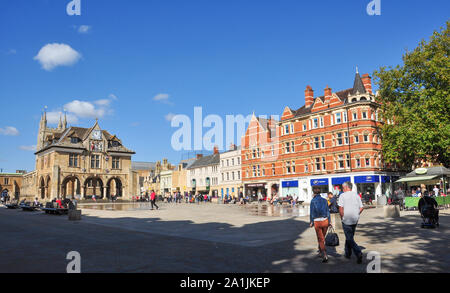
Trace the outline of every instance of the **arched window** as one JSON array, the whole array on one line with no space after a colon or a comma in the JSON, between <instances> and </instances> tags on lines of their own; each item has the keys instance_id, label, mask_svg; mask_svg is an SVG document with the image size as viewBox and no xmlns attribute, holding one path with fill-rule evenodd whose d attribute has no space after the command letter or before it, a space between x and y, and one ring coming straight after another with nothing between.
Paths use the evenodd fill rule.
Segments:
<instances>
[{"instance_id":1,"label":"arched window","mask_svg":"<svg viewBox=\"0 0 450 293\"><path fill-rule=\"evenodd\" d=\"M363 97L360 98L360 101L367 101L367 98L363 96Z\"/></svg>"}]
</instances>

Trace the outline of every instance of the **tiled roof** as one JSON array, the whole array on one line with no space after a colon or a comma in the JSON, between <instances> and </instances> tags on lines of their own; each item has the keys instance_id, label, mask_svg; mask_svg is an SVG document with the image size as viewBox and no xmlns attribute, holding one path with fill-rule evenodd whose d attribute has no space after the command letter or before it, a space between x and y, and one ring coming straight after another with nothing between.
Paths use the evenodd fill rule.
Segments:
<instances>
[{"instance_id":1,"label":"tiled roof","mask_svg":"<svg viewBox=\"0 0 450 293\"><path fill-rule=\"evenodd\" d=\"M213 155L202 157L198 159L190 166L186 169L193 169L195 168L209 166L214 165L218 165L220 162L220 154L213 154Z\"/></svg>"},{"instance_id":2,"label":"tiled roof","mask_svg":"<svg viewBox=\"0 0 450 293\"><path fill-rule=\"evenodd\" d=\"M151 170L155 169L156 163L154 162L138 162L132 161L132 169L135 170Z\"/></svg>"}]
</instances>

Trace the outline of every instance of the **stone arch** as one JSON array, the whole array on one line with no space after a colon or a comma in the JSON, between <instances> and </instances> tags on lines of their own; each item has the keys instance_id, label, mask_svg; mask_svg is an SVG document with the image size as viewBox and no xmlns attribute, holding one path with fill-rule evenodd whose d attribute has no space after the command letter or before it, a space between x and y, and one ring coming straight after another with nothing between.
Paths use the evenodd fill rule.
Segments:
<instances>
[{"instance_id":1,"label":"stone arch","mask_svg":"<svg viewBox=\"0 0 450 293\"><path fill-rule=\"evenodd\" d=\"M14 180L14 195L16 199L19 199L20 195L20 188L16 180Z\"/></svg>"},{"instance_id":2,"label":"stone arch","mask_svg":"<svg viewBox=\"0 0 450 293\"><path fill-rule=\"evenodd\" d=\"M68 196L73 199L76 195L81 195L81 183L80 179L76 176L71 175L64 178L61 185L61 193L63 197L64 198L68 197Z\"/></svg>"},{"instance_id":3,"label":"stone arch","mask_svg":"<svg viewBox=\"0 0 450 293\"><path fill-rule=\"evenodd\" d=\"M360 97L359 101L367 101L367 98L365 96L361 96L363 97Z\"/></svg>"},{"instance_id":4,"label":"stone arch","mask_svg":"<svg viewBox=\"0 0 450 293\"><path fill-rule=\"evenodd\" d=\"M83 197L86 198L91 198L95 195L96 198L103 198L104 190L105 187L103 183L103 180L99 177L90 176L85 180L83 185L84 189L84 192Z\"/></svg>"},{"instance_id":5,"label":"stone arch","mask_svg":"<svg viewBox=\"0 0 450 293\"><path fill-rule=\"evenodd\" d=\"M52 180L50 176L48 174L45 180L45 197L50 199L52 195L51 190L51 182Z\"/></svg>"},{"instance_id":6,"label":"stone arch","mask_svg":"<svg viewBox=\"0 0 450 293\"><path fill-rule=\"evenodd\" d=\"M119 177L112 177L107 181L106 188L106 197L110 200L112 196L117 197L123 197L123 179Z\"/></svg>"},{"instance_id":7,"label":"stone arch","mask_svg":"<svg viewBox=\"0 0 450 293\"><path fill-rule=\"evenodd\" d=\"M351 102L357 102L358 100L356 97L352 99Z\"/></svg>"},{"instance_id":8,"label":"stone arch","mask_svg":"<svg viewBox=\"0 0 450 293\"><path fill-rule=\"evenodd\" d=\"M41 199L45 199L45 181L43 177L41 177L39 181L39 194L41 198Z\"/></svg>"}]
</instances>

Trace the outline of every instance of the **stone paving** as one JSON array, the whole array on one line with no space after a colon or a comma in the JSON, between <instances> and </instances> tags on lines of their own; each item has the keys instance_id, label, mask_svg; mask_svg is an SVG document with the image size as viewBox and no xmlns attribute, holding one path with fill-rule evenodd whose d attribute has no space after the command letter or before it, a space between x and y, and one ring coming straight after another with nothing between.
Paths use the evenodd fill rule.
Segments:
<instances>
[{"instance_id":1,"label":"stone paving","mask_svg":"<svg viewBox=\"0 0 450 293\"><path fill-rule=\"evenodd\" d=\"M41 212L24 212L20 210L10 210L0 207L1 229L0 272L65 272L67 264L66 256L69 251L78 251L81 255L81 272L168 272L191 273L227 272L240 273L287 272L338 272L365 273L368 260L358 266L355 259L348 260L343 257L344 234L340 234L341 245L336 248L328 248L330 259L328 264L322 264L316 255L317 247L315 232L308 226L307 208L301 209L268 210L262 206L242 207L235 205L201 204L160 204L161 210L149 210L147 203L136 206L107 205L83 208L83 221L69 222L66 216L47 215ZM357 230L356 239L366 255L370 250L381 253L381 272L448 272L450 268L450 256L448 252L450 217L450 209L441 211L441 227L437 229L421 229L419 212L402 212L401 218L383 219L383 208L365 210Z\"/></svg>"}]
</instances>

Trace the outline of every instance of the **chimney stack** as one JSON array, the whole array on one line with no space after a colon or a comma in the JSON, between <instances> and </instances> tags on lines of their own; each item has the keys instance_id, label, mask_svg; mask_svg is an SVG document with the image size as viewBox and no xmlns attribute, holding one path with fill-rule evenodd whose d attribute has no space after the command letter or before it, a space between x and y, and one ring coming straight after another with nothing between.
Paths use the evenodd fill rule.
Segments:
<instances>
[{"instance_id":1,"label":"chimney stack","mask_svg":"<svg viewBox=\"0 0 450 293\"><path fill-rule=\"evenodd\" d=\"M214 154L219 154L219 150L218 146L214 146Z\"/></svg>"},{"instance_id":2,"label":"chimney stack","mask_svg":"<svg viewBox=\"0 0 450 293\"><path fill-rule=\"evenodd\" d=\"M332 90L327 84L327 86L324 91L325 101L325 103L329 103L332 95Z\"/></svg>"},{"instance_id":3,"label":"chimney stack","mask_svg":"<svg viewBox=\"0 0 450 293\"><path fill-rule=\"evenodd\" d=\"M372 87L371 76L370 78L369 74L364 74L361 78L361 79L363 83L364 87L368 93L372 94Z\"/></svg>"},{"instance_id":4,"label":"chimney stack","mask_svg":"<svg viewBox=\"0 0 450 293\"><path fill-rule=\"evenodd\" d=\"M230 150L236 150L237 148L237 146L233 143L231 143L230 146Z\"/></svg>"},{"instance_id":5,"label":"chimney stack","mask_svg":"<svg viewBox=\"0 0 450 293\"><path fill-rule=\"evenodd\" d=\"M308 85L305 90L305 106L306 108L310 108L313 105L314 101L314 92L311 86L309 85Z\"/></svg>"},{"instance_id":6,"label":"chimney stack","mask_svg":"<svg viewBox=\"0 0 450 293\"><path fill-rule=\"evenodd\" d=\"M197 154L196 157L196 159L199 159L203 157L203 154Z\"/></svg>"}]
</instances>

